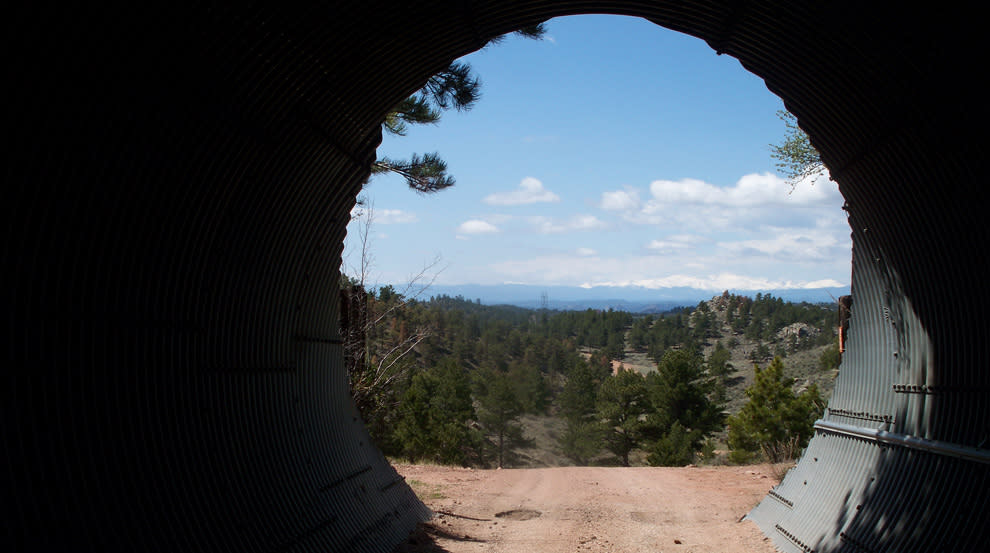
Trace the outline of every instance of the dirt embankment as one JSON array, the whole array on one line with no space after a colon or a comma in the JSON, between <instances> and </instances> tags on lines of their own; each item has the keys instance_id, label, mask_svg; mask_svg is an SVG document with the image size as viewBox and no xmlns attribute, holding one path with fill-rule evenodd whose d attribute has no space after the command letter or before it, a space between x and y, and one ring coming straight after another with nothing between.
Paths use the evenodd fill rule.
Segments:
<instances>
[{"instance_id":1,"label":"dirt embankment","mask_svg":"<svg viewBox=\"0 0 990 553\"><path fill-rule=\"evenodd\" d=\"M772 466L656 468L567 467L540 469L480 470L416 465L395 466L437 516L396 550L403 553L437 551L453 553L554 553L595 552L769 553L777 551L752 522L739 520L756 505L777 482Z\"/></svg>"}]
</instances>

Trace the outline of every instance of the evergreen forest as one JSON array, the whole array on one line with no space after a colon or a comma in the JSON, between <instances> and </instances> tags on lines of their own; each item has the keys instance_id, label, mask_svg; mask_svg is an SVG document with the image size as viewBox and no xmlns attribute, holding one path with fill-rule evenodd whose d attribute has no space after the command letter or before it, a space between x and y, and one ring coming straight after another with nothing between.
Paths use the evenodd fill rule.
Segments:
<instances>
[{"instance_id":1,"label":"evergreen forest","mask_svg":"<svg viewBox=\"0 0 990 553\"><path fill-rule=\"evenodd\" d=\"M681 466L693 463L738 463L787 460L800 454L832 388L840 357L837 340L838 312L834 303L789 303L770 295L738 296L726 292L701 303L660 314L638 314L612 310L556 311L484 304L461 297L436 296L425 299L408 298L390 285L367 291L354 279L341 276L341 330L352 395L373 439L386 455L400 461L482 467L521 467L570 465Z\"/></svg>"}]
</instances>

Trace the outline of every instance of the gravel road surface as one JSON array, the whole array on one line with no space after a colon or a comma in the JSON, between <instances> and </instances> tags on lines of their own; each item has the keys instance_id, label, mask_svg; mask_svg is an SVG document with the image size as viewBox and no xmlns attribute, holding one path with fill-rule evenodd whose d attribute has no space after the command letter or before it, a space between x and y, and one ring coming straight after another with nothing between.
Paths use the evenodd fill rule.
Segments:
<instances>
[{"instance_id":1,"label":"gravel road surface","mask_svg":"<svg viewBox=\"0 0 990 553\"><path fill-rule=\"evenodd\" d=\"M482 470L418 465L395 465L397 469L437 515L395 551L399 553L441 552L458 553L589 553L593 552L770 553L777 551L752 522L739 520L778 482L770 465L667 468L566 467L531 469Z\"/></svg>"}]
</instances>

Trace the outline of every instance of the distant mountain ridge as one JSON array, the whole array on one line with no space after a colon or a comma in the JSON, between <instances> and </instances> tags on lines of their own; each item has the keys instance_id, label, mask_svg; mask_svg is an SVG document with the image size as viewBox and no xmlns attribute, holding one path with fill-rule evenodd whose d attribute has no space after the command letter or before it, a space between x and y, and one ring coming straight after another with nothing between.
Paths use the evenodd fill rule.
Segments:
<instances>
[{"instance_id":1,"label":"distant mountain ridge","mask_svg":"<svg viewBox=\"0 0 990 553\"><path fill-rule=\"evenodd\" d=\"M517 284L493 285L462 284L458 285L434 285L424 292L420 299L427 299L431 296L447 295L453 297L460 296L470 300L480 299L483 304L490 305L505 304L534 309L542 308L545 294L547 308L555 310L613 309L634 313L662 313L678 307L695 306L701 301L706 301L723 292L685 287L654 289L639 287L610 287L544 286ZM851 293L849 287L828 287L830 288L798 289L747 290L729 289L730 293L742 296L756 297L756 293L769 294L788 302L832 303L834 298Z\"/></svg>"}]
</instances>

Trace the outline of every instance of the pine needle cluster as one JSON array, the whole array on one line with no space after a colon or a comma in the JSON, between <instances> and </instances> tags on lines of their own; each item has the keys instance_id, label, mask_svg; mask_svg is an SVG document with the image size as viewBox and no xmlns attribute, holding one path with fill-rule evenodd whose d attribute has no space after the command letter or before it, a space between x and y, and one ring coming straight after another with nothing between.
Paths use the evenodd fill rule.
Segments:
<instances>
[{"instance_id":1,"label":"pine needle cluster","mask_svg":"<svg viewBox=\"0 0 990 553\"><path fill-rule=\"evenodd\" d=\"M449 110L462 111L470 110L480 98L481 83L469 64L455 61L429 79L421 89L401 102L386 115L382 125L384 131L395 136L405 136L412 125L435 124L439 122L444 112ZM381 158L372 163L371 175L391 172L402 176L410 188L421 193L433 193L453 186L456 180L447 173L447 165L437 152L421 155L413 154L408 160ZM514 34L533 39L541 39L546 33L546 27L542 23L517 30ZM496 44L502 41L505 35L490 40L488 44Z\"/></svg>"}]
</instances>

